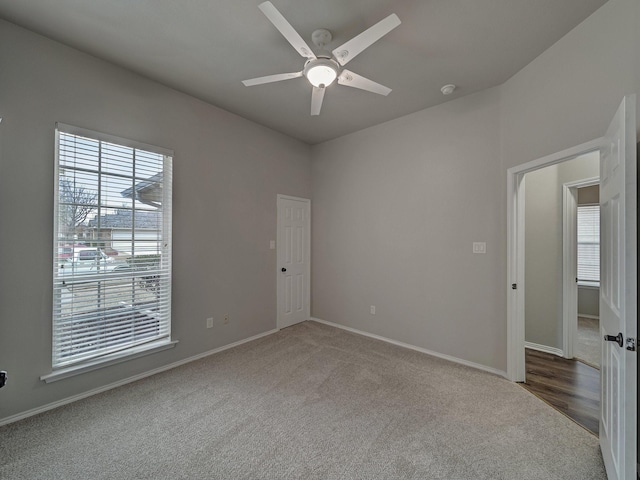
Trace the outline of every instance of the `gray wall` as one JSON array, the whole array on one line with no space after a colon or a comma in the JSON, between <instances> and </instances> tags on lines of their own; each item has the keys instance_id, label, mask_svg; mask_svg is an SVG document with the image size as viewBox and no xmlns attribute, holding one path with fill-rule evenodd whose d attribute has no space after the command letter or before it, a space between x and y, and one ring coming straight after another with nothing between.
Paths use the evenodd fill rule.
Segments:
<instances>
[{"instance_id":1,"label":"gray wall","mask_svg":"<svg viewBox=\"0 0 640 480\"><path fill-rule=\"evenodd\" d=\"M562 349L563 343L562 333L563 325L563 275L562 271L563 261L563 183L571 182L599 176L599 153L591 153L560 164L548 167L525 174L525 340L532 343Z\"/></svg>"},{"instance_id":2,"label":"gray wall","mask_svg":"<svg viewBox=\"0 0 640 480\"><path fill-rule=\"evenodd\" d=\"M276 238L276 195L280 193L310 198L310 150L308 146L134 74L4 22L0 21L0 114L3 118L0 128L0 368L10 371L10 383L0 391L0 419L276 328L276 250L269 250L269 241ZM174 149L173 273L173 337L180 341L174 349L50 384L39 381L40 375L51 372L52 269L54 158L54 124L58 121ZM205 330L205 318L215 316L216 327ZM222 327L221 316L228 311L232 323Z\"/></svg>"},{"instance_id":3,"label":"gray wall","mask_svg":"<svg viewBox=\"0 0 640 480\"><path fill-rule=\"evenodd\" d=\"M558 218L561 213L561 197L557 194L558 180L558 166L551 166L525 175L525 341L558 348L562 348L562 294L560 290L562 283L561 269L562 265L562 225Z\"/></svg>"},{"instance_id":4,"label":"gray wall","mask_svg":"<svg viewBox=\"0 0 640 480\"><path fill-rule=\"evenodd\" d=\"M506 370L506 310L508 286L506 263L506 169L597 138L603 135L624 94L640 93L640 3L635 0L612 0L500 87L463 98L313 147L313 240L312 315L324 319L501 370ZM487 241L487 255L471 255L472 241ZM369 305L377 305L377 315L369 315Z\"/></svg>"},{"instance_id":5,"label":"gray wall","mask_svg":"<svg viewBox=\"0 0 640 480\"><path fill-rule=\"evenodd\" d=\"M609 0L605 5L501 86L501 162L504 169L555 153L600 137L604 134L624 95L636 93L637 111L640 111L640 5L637 0Z\"/></svg>"},{"instance_id":6,"label":"gray wall","mask_svg":"<svg viewBox=\"0 0 640 480\"><path fill-rule=\"evenodd\" d=\"M577 204L580 205L599 204L599 185L592 185L592 186L577 188Z\"/></svg>"},{"instance_id":7,"label":"gray wall","mask_svg":"<svg viewBox=\"0 0 640 480\"><path fill-rule=\"evenodd\" d=\"M499 118L499 95L497 89L491 89L432 108L314 147L312 169L313 189L312 314L316 317L492 367L503 366L506 335L503 306L495 300L496 286L504 282L500 258L501 175L498 162ZM472 254L472 242L487 242L487 254ZM371 304L377 307L375 317L369 313Z\"/></svg>"},{"instance_id":8,"label":"gray wall","mask_svg":"<svg viewBox=\"0 0 640 480\"><path fill-rule=\"evenodd\" d=\"M578 287L578 316L599 317L599 294L600 296L599 288L595 287Z\"/></svg>"}]
</instances>

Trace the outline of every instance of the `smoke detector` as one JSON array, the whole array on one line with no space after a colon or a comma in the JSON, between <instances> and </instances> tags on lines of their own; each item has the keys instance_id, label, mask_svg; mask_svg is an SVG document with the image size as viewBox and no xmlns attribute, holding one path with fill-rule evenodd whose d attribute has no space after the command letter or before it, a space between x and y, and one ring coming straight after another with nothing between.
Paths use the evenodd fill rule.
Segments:
<instances>
[{"instance_id":1,"label":"smoke detector","mask_svg":"<svg viewBox=\"0 0 640 480\"><path fill-rule=\"evenodd\" d=\"M450 84L443 86L441 89L442 94L445 95L449 95L453 93L456 88L456 86L452 84Z\"/></svg>"}]
</instances>

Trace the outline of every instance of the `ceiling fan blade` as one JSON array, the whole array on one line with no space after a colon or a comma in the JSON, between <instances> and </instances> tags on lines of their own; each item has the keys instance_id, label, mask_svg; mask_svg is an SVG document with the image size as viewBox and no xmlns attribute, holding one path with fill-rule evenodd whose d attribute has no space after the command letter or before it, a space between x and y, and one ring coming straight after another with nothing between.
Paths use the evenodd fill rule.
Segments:
<instances>
[{"instance_id":1,"label":"ceiling fan blade","mask_svg":"<svg viewBox=\"0 0 640 480\"><path fill-rule=\"evenodd\" d=\"M337 48L332 51L333 55L341 65L345 65L356 56L389 32L402 23L396 14L392 14L387 17Z\"/></svg>"},{"instance_id":2,"label":"ceiling fan blade","mask_svg":"<svg viewBox=\"0 0 640 480\"><path fill-rule=\"evenodd\" d=\"M275 82L301 77L304 74L301 72L293 72L291 73L287 73L277 74L249 79L241 82L246 86L251 86Z\"/></svg>"},{"instance_id":3,"label":"ceiling fan blade","mask_svg":"<svg viewBox=\"0 0 640 480\"><path fill-rule=\"evenodd\" d=\"M344 69L338 79L338 83L341 85L352 87L368 91L374 93L386 96L392 91L391 89L348 70Z\"/></svg>"},{"instance_id":4,"label":"ceiling fan blade","mask_svg":"<svg viewBox=\"0 0 640 480\"><path fill-rule=\"evenodd\" d=\"M320 112L326 88L313 87L311 102L311 114L312 116L321 114Z\"/></svg>"},{"instance_id":5,"label":"ceiling fan blade","mask_svg":"<svg viewBox=\"0 0 640 480\"><path fill-rule=\"evenodd\" d=\"M264 14L280 32L285 38L298 52L302 56L311 59L316 59L315 55L309 46L275 7L271 2L267 1L259 5L260 9Z\"/></svg>"}]
</instances>

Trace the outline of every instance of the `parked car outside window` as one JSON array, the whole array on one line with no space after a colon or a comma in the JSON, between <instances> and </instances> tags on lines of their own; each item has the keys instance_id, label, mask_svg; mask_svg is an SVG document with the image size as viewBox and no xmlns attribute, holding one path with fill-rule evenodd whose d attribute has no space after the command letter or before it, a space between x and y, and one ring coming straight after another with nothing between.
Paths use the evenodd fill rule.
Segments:
<instances>
[{"instance_id":1,"label":"parked car outside window","mask_svg":"<svg viewBox=\"0 0 640 480\"><path fill-rule=\"evenodd\" d=\"M126 259L117 258L109 256L100 248L95 247L93 248L75 248L71 257L60 259L59 268L59 274L64 277L66 283L80 283L84 281L95 281L90 275L122 272L132 270Z\"/></svg>"}]
</instances>

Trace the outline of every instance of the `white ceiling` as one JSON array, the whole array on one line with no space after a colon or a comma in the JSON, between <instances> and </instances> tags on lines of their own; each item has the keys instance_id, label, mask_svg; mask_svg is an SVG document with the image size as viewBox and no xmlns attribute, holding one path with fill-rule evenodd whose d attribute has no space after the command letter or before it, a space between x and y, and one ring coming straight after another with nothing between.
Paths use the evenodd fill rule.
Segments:
<instances>
[{"instance_id":1,"label":"white ceiling","mask_svg":"<svg viewBox=\"0 0 640 480\"><path fill-rule=\"evenodd\" d=\"M311 144L334 138L502 83L544 51L603 4L607 0L271 0L277 8L312 48L311 33L318 28L328 28L334 39L327 47L332 50L390 14L395 12L403 23L349 63L348 69L393 89L387 97L335 84L328 87L320 116L309 116L311 87L303 78L245 88L241 80L272 74L302 70L304 61L258 8L259 0L0 0L0 17L51 38L122 66L246 118ZM444 98L439 89L450 82L459 86L453 95Z\"/></svg>"}]
</instances>

